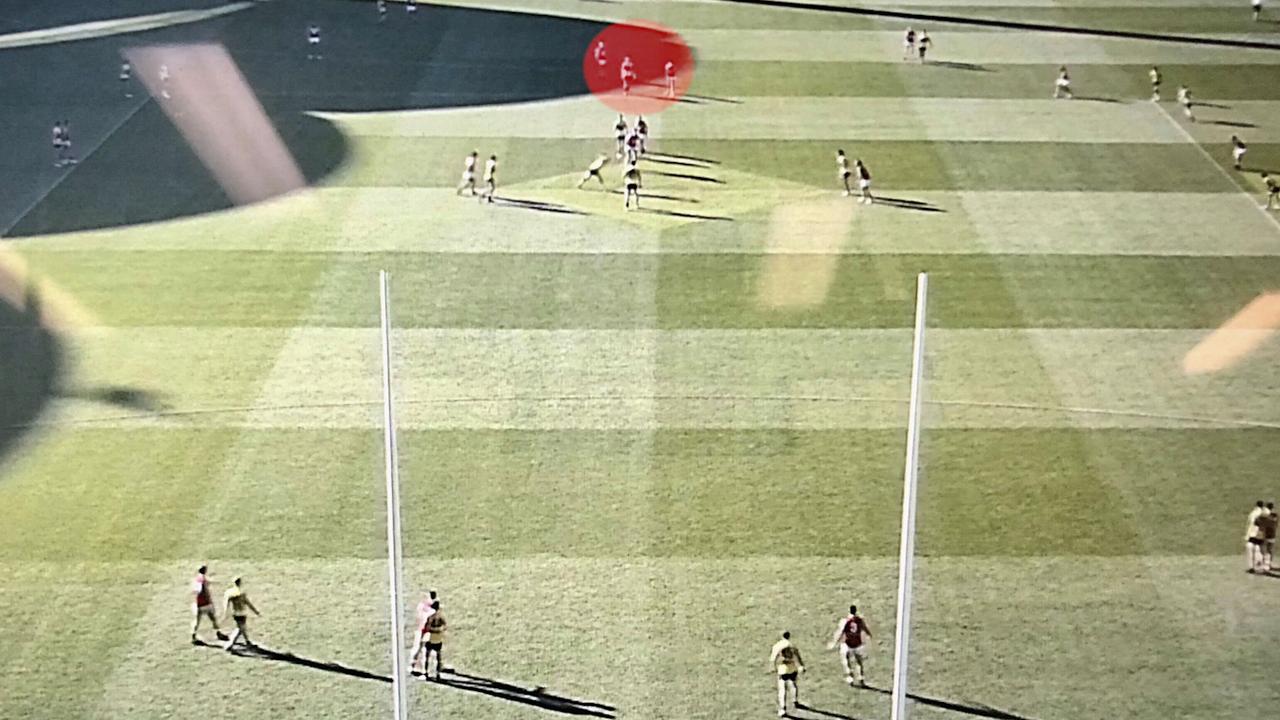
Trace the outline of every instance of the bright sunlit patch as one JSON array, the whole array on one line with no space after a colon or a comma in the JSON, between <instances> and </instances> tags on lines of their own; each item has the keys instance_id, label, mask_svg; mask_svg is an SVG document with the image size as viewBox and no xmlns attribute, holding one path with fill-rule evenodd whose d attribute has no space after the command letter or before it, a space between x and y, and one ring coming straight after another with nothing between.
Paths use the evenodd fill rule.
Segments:
<instances>
[{"instance_id":1,"label":"bright sunlit patch","mask_svg":"<svg viewBox=\"0 0 1280 720\"><path fill-rule=\"evenodd\" d=\"M224 47L218 44L148 46L129 49L124 53L137 70L137 75L226 193L233 203L240 205L258 202L302 188L306 183L305 178L247 82Z\"/></svg>"},{"instance_id":2,"label":"bright sunlit patch","mask_svg":"<svg viewBox=\"0 0 1280 720\"><path fill-rule=\"evenodd\" d=\"M817 306L824 302L836 274L840 247L854 217L854 202L846 197L801 201L775 207L771 217L768 244L758 284L757 300L764 308L795 309ZM823 223L815 223L814 218L825 218Z\"/></svg>"},{"instance_id":3,"label":"bright sunlit patch","mask_svg":"<svg viewBox=\"0 0 1280 720\"><path fill-rule=\"evenodd\" d=\"M1269 340L1280 326L1280 293L1267 293L1256 298L1187 353L1183 362L1184 371L1189 374L1198 374L1219 372L1233 367Z\"/></svg>"},{"instance_id":4,"label":"bright sunlit patch","mask_svg":"<svg viewBox=\"0 0 1280 720\"><path fill-rule=\"evenodd\" d=\"M243 10L254 6L255 2L237 2L210 9L176 11L80 23L0 35L0 49L15 48L75 41L147 31L166 27L203 21Z\"/></svg>"}]
</instances>

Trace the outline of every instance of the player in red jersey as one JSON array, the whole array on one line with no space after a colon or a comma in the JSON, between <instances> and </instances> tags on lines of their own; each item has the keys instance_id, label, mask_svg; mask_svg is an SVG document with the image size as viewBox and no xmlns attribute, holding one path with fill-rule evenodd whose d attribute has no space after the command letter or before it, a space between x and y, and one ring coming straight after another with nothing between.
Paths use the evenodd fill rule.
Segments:
<instances>
[{"instance_id":1,"label":"player in red jersey","mask_svg":"<svg viewBox=\"0 0 1280 720\"><path fill-rule=\"evenodd\" d=\"M835 649L839 643L841 661L846 674L846 680L850 686L856 684L866 688L864 663L865 655L864 635L868 638L873 636L864 619L858 615L856 605L850 605L849 615L842 619L832 640L828 645L828 649ZM856 679L853 670L855 666L857 670Z\"/></svg>"},{"instance_id":2,"label":"player in red jersey","mask_svg":"<svg viewBox=\"0 0 1280 720\"><path fill-rule=\"evenodd\" d=\"M216 609L212 599L212 594L209 584L207 565L202 565L198 569L192 584L192 592L194 597L193 608L194 616L191 633L191 644L200 644L197 634L201 618L206 617L213 626L218 640L227 641L227 636L219 629L216 617Z\"/></svg>"},{"instance_id":3,"label":"player in red jersey","mask_svg":"<svg viewBox=\"0 0 1280 720\"><path fill-rule=\"evenodd\" d=\"M436 609L432 605L438 601L437 591L431 589L426 596L422 599L417 607L417 614L418 628L414 644L415 651L411 659L411 674L418 674L417 664L419 657L424 655L422 672L425 676L425 655L427 648L428 633L427 624Z\"/></svg>"}]
</instances>

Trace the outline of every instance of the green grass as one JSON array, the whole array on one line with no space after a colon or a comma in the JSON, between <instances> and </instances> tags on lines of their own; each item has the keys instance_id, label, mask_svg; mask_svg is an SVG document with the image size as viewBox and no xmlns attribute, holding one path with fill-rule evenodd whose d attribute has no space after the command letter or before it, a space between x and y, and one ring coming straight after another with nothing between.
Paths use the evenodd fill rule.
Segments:
<instances>
[{"instance_id":1,"label":"green grass","mask_svg":"<svg viewBox=\"0 0 1280 720\"><path fill-rule=\"evenodd\" d=\"M80 324L47 334L0 333L0 400L39 418L0 433L0 718L166 718L198 710L211 717L367 718L387 711L389 665L376 271L391 271L408 605L428 586L441 589L450 619L449 662L463 672L531 689L515 701L453 686L413 684L411 717L546 718L549 693L614 708L619 718L688 720L751 717L774 711L766 651L778 631L791 629L808 659L805 718L887 718L885 693L849 691L824 643L848 602L862 606L874 630L871 682L889 684L915 273L930 272L930 316L911 682L913 718L953 720L996 708L1030 720L1229 718L1274 705L1278 598L1270 581L1239 572L1242 516L1280 470L1274 341L1266 340L1220 373L1187 375L1186 354L1280 278L1280 226L1257 211L1256 169L1280 167L1272 61L1194 46L1077 39L1061 47L1095 62L1071 65L1078 93L1130 104L1049 106L1051 38L931 23L940 47L1000 52L977 69L817 56L847 36L852 57L875 57L873 30L900 32L902 22L718 3L539 0L518 13L425 5L412 26L397 5L382 27L369 3L267 4L204 26L2 51L15 71L0 127L16 140L0 164L0 222L15 227L0 252L0 271L25 265L51 289L43 295L0 277L5 316L21 326L33 297L56 315L70 298ZM150 102L135 114L112 82L120 45L198 37L223 41L316 187L256 206L232 209L163 113ZM626 214L618 196L571 187L594 152L609 148L610 111L580 99L454 110L421 108L482 97L497 102L577 88L578 50L606 21L645 16L705 41L691 102L654 119L655 148L712 162L644 163L647 210ZM1205 0L1205 7L920 7L921 12L1167 33L1272 33L1240 9ZM264 614L252 627L264 644L311 664L241 657L187 644L187 582L198 563L211 564L217 590L240 574ZM584 214L556 214L453 198L461 157L473 148L502 157L501 196L558 204ZM879 194L927 203L939 213L843 204L832 171L837 146L869 162ZM1241 123L1184 125L1147 104L1146 62L1160 60L1170 93L1182 81L1208 102L1203 119ZM87 159L68 175L51 167L44 125L66 109ZM305 63L298 31L314 20L326 26L326 61ZM1231 132L1250 143L1250 174L1226 165ZM72 21L62 7L29 12L22 29ZM156 12L154 3L128 0L120 12ZM538 18L539 9L597 20Z\"/></svg>"}]
</instances>

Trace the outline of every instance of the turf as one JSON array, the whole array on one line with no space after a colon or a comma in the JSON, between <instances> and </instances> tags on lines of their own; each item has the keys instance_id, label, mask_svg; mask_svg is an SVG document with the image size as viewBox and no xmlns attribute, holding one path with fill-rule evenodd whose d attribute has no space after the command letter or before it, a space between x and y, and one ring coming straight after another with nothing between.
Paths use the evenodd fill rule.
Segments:
<instances>
[{"instance_id":1,"label":"turf","mask_svg":"<svg viewBox=\"0 0 1280 720\"><path fill-rule=\"evenodd\" d=\"M198 708L207 716L364 718L388 711L390 698L376 271L391 271L408 604L438 587L450 619L451 683L410 686L411 717L530 718L573 714L653 719L751 717L774 712L766 652L777 631L792 630L808 660L805 719L887 717L914 280L922 269L932 278L911 684L913 717L1209 719L1275 705L1276 586L1241 572L1240 524L1280 470L1277 347L1264 326L1238 337L1260 342L1219 372L1188 375L1186 356L1280 277L1280 222L1259 208L1259 170L1280 168L1275 52L930 23L939 63L901 62L899 20L708 2L425 3L413 20L396 3L382 25L370 2L279 0L202 24L0 51L13 71L0 128L13 141L0 159L0 326L0 697L0 718L165 718ZM233 207L155 100L123 97L114 75L120 47L197 39L226 45L311 186L251 207ZM606 23L630 17L666 23L694 43L699 62L689 101L653 117L643 212L624 212L614 187L573 189L590 158L610 150L614 113L583 93L579 53ZM930 0L900 9L969 18L1270 40L1275 27L1222 0L1143 3ZM264 614L251 625L271 654L238 654L188 644L187 582L200 562L212 565L216 591L240 574ZM849 691L824 644L847 603L862 605L874 631L869 691ZM20 6L0 20L3 33L168 9L148 0ZM463 155L500 156L498 204L453 195ZM838 195L834 149L867 161L884 202L866 208ZM70 171L52 167L46 129L54 116L72 119L83 162ZM1085 103L1050 102L1052 77L1065 61ZM301 41L309 21L325 26L325 61L307 63ZM1201 123L1186 123L1170 97L1180 82L1194 89ZM1147 67L1165 72L1165 103L1148 102ZM1246 173L1230 167L1230 134L1249 142ZM40 332L40 307L60 323Z\"/></svg>"}]
</instances>

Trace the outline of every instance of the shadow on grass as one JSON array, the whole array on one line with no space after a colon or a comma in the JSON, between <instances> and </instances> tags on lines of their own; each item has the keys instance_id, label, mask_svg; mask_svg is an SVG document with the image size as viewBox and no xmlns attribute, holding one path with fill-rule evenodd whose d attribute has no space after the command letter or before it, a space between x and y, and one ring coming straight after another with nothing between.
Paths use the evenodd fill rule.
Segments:
<instances>
[{"instance_id":1,"label":"shadow on grass","mask_svg":"<svg viewBox=\"0 0 1280 720\"><path fill-rule=\"evenodd\" d=\"M831 718L838 720L860 720L853 716L840 713L812 706L808 704L797 703L796 708L797 712L792 713L788 713L787 717L794 718L801 720L815 715L820 717Z\"/></svg>"},{"instance_id":2,"label":"shadow on grass","mask_svg":"<svg viewBox=\"0 0 1280 720\"><path fill-rule=\"evenodd\" d=\"M1099 96L1091 96L1077 95L1074 99L1082 101L1097 102L1115 104L1126 104L1126 100L1111 97Z\"/></svg>"},{"instance_id":3,"label":"shadow on grass","mask_svg":"<svg viewBox=\"0 0 1280 720\"><path fill-rule=\"evenodd\" d=\"M390 675L385 675L347 666L334 662L326 662L260 646L237 646L230 652L225 651L222 646L197 640L196 646L222 651L231 656L275 662L280 662L360 679L391 683L392 679Z\"/></svg>"},{"instance_id":4,"label":"shadow on grass","mask_svg":"<svg viewBox=\"0 0 1280 720\"><path fill-rule=\"evenodd\" d=\"M699 95L687 94L681 99L692 102L696 104L706 102L740 105L745 101L731 98L726 98L704 95Z\"/></svg>"},{"instance_id":5,"label":"shadow on grass","mask_svg":"<svg viewBox=\"0 0 1280 720\"><path fill-rule=\"evenodd\" d=\"M655 157L660 158L690 161L700 163L707 165L719 165L720 161L713 159L687 155L663 152L650 153L645 157L653 162Z\"/></svg>"},{"instance_id":6,"label":"shadow on grass","mask_svg":"<svg viewBox=\"0 0 1280 720\"><path fill-rule=\"evenodd\" d=\"M576 699L547 692L543 686L527 688L490 678L447 670L441 679L432 682L459 690L481 694L516 703L528 705L559 713L604 718L616 718L616 708L610 705L596 702Z\"/></svg>"},{"instance_id":7,"label":"shadow on grass","mask_svg":"<svg viewBox=\"0 0 1280 720\"><path fill-rule=\"evenodd\" d=\"M666 177L718 184L726 184L725 181L715 178L698 175L694 175L681 173L674 173L662 171L649 171L649 174Z\"/></svg>"},{"instance_id":8,"label":"shadow on grass","mask_svg":"<svg viewBox=\"0 0 1280 720\"><path fill-rule=\"evenodd\" d=\"M643 193L642 196L645 199L654 199L693 204L699 204L701 201L697 199L663 194L649 193ZM624 190L611 190L610 193L616 195L624 195Z\"/></svg>"},{"instance_id":9,"label":"shadow on grass","mask_svg":"<svg viewBox=\"0 0 1280 720\"><path fill-rule=\"evenodd\" d=\"M1258 126L1252 123L1239 121L1217 120L1205 120L1200 122L1200 124L1214 125L1238 128L1255 128Z\"/></svg>"},{"instance_id":10,"label":"shadow on grass","mask_svg":"<svg viewBox=\"0 0 1280 720\"><path fill-rule=\"evenodd\" d=\"M733 218L726 216L709 215L645 207L647 208L636 208L645 213L663 215L671 217L700 220L733 222Z\"/></svg>"},{"instance_id":11,"label":"shadow on grass","mask_svg":"<svg viewBox=\"0 0 1280 720\"><path fill-rule=\"evenodd\" d=\"M993 70L983 65L973 63L953 61L929 61L926 65L936 66L953 69L980 72L994 72Z\"/></svg>"},{"instance_id":12,"label":"shadow on grass","mask_svg":"<svg viewBox=\"0 0 1280 720\"><path fill-rule=\"evenodd\" d=\"M928 202L910 199L885 196L875 196L875 203L903 209L923 212L938 213L944 213L948 211Z\"/></svg>"},{"instance_id":13,"label":"shadow on grass","mask_svg":"<svg viewBox=\"0 0 1280 720\"><path fill-rule=\"evenodd\" d=\"M705 162L681 160L662 157L653 157L650 155L641 156L641 162L688 167L700 169L708 169L709 165Z\"/></svg>"},{"instance_id":14,"label":"shadow on grass","mask_svg":"<svg viewBox=\"0 0 1280 720\"><path fill-rule=\"evenodd\" d=\"M512 198L495 195L493 199L496 205L512 207L550 213L574 215L587 215L588 213L562 204L542 201L528 200Z\"/></svg>"},{"instance_id":15,"label":"shadow on grass","mask_svg":"<svg viewBox=\"0 0 1280 720\"><path fill-rule=\"evenodd\" d=\"M915 702L943 710L995 720L1034 720L1033 718L1002 710L978 703L965 703L931 697L909 692L906 696ZM870 691L886 695L890 694L890 690L869 685L865 688Z\"/></svg>"}]
</instances>

